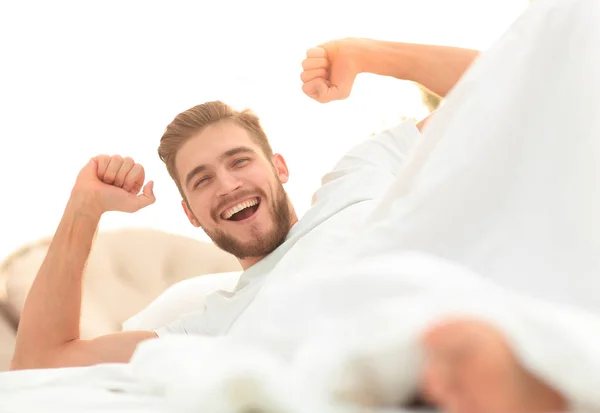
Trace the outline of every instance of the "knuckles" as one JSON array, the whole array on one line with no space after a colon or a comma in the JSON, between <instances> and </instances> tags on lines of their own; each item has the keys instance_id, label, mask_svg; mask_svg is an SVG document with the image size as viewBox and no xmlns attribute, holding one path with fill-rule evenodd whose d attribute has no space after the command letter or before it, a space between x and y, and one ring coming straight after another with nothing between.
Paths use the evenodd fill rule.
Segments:
<instances>
[{"instance_id":1,"label":"knuckles","mask_svg":"<svg viewBox=\"0 0 600 413\"><path fill-rule=\"evenodd\" d=\"M93 158L96 162L98 166L97 177L101 182L117 186L123 186L129 181L137 179L145 174L142 164L136 163L131 156L111 155L102 154Z\"/></svg>"}]
</instances>

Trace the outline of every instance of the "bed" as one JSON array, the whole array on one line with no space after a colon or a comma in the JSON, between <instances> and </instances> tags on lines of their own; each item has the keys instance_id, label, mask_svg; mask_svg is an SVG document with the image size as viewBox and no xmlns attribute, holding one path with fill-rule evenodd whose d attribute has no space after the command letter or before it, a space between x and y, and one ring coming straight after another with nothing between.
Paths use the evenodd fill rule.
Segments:
<instances>
[{"instance_id":1,"label":"bed","mask_svg":"<svg viewBox=\"0 0 600 413\"><path fill-rule=\"evenodd\" d=\"M80 368L39 370L0 373L0 400L3 413L46 413L55 411L63 413L94 413L98 412L125 413L145 413L186 412L193 411L185 406L178 406L170 402L165 395L158 394L150 389L134 384L127 366L114 364ZM428 412L432 409L414 407L416 408L381 409L373 410L374 413ZM225 413L213 409L212 413Z\"/></svg>"},{"instance_id":2,"label":"bed","mask_svg":"<svg viewBox=\"0 0 600 413\"><path fill-rule=\"evenodd\" d=\"M374 247L376 261L362 269L354 263L339 274L339 278L314 275L313 280L330 280L332 284L288 285L288 291L273 295L280 301L264 303L251 327L261 325L266 318L279 333L294 325L294 337L278 337L275 345L303 346L305 370L283 367L269 351L253 353L237 345L267 343L267 336L230 335L222 341L199 337L154 340L140 345L130 364L59 370L0 373L0 394L3 412L93 411L208 411L212 413L328 411L314 408L336 392L330 375L348 355L356 355L354 343L365 344L366 358L378 359L380 344L395 346L399 375L378 380L376 387L394 389L393 396L406 402L413 396L419 367L418 334L441 317L468 315L493 324L504 334L522 365L566 396L574 411L600 412L600 326L598 292L600 229L598 140L600 125L594 104L577 105L582 96L593 96L598 93L600 61L592 51L598 49L597 20L599 8L597 0L549 0L537 2L466 75L430 125L396 187L398 192L383 200L374 215L373 231L387 231L376 216L384 216L390 229L384 245ZM507 290L500 291L462 277L461 270L412 264L398 263L399 251L418 249L443 257L485 276L487 281L504 284ZM250 366L260 386L239 386L262 391L227 393L222 385ZM315 315L334 312L346 316L344 323L312 326ZM368 276L375 271L378 275L376 287ZM577 307L564 304L577 296ZM264 409L278 403L286 408ZM337 307L331 303L331 297L338 297ZM528 292L519 297L509 291ZM309 318L300 309L313 312ZM356 304L373 303L376 308ZM291 317L284 312L293 307ZM240 397L253 403L240 403ZM346 333L358 340L347 340Z\"/></svg>"}]
</instances>

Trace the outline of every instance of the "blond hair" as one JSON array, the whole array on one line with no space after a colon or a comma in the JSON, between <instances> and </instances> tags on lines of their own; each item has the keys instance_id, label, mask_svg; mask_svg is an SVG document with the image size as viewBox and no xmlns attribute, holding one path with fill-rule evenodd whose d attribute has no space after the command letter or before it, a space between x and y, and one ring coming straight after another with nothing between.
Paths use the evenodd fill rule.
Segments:
<instances>
[{"instance_id":1,"label":"blond hair","mask_svg":"<svg viewBox=\"0 0 600 413\"><path fill-rule=\"evenodd\" d=\"M164 162L171 177L176 184L181 196L185 199L175 163L176 156L179 150L185 142L208 126L223 121L231 121L246 129L268 159L273 156L273 151L257 116L250 110L237 111L220 101L211 101L193 107L177 115L167 127L160 141L158 152L160 159Z\"/></svg>"}]
</instances>

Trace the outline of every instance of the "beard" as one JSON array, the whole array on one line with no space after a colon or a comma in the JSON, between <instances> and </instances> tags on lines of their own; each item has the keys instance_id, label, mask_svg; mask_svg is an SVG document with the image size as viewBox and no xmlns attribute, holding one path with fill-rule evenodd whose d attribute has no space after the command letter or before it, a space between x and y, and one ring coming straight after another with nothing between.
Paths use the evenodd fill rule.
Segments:
<instances>
[{"instance_id":1,"label":"beard","mask_svg":"<svg viewBox=\"0 0 600 413\"><path fill-rule=\"evenodd\" d=\"M286 192L280 182L277 186L275 195L270 203L267 203L265 197L262 197L259 208L266 208L271 218L272 225L266 233L259 228L251 228L251 234L252 241L242 242L231 235L217 228L211 231L203 228L205 232L219 248L233 255L239 259L243 259L251 257L262 257L267 255L273 251L284 242L290 229L291 213Z\"/></svg>"}]
</instances>

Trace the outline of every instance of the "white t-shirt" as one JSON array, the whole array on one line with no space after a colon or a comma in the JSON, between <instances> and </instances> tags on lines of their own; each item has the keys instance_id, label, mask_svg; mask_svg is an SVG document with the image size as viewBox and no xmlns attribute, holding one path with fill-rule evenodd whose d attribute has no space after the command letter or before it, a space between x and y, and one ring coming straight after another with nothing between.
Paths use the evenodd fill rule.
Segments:
<instances>
[{"instance_id":1,"label":"white t-shirt","mask_svg":"<svg viewBox=\"0 0 600 413\"><path fill-rule=\"evenodd\" d=\"M233 292L218 291L206 296L203 310L183 316L171 323L154 331L159 335L176 334L225 335L240 316L252 302L266 280L305 272L322 265L339 254L347 240L361 228L365 219L375 206L373 201L381 197L397 177L410 149L421 134L412 121L406 121L356 146L340 160L331 172L324 176L321 186L313 198L313 205L291 230L283 244L270 254L243 273L238 284Z\"/></svg>"}]
</instances>

